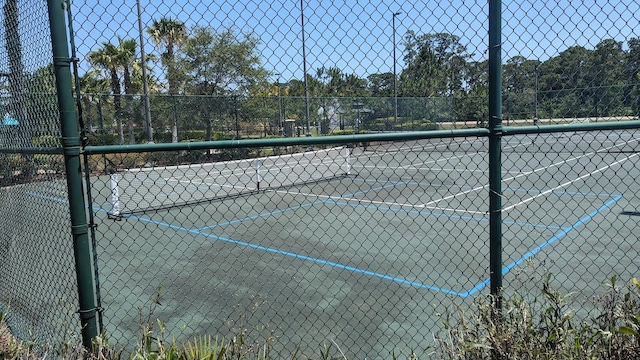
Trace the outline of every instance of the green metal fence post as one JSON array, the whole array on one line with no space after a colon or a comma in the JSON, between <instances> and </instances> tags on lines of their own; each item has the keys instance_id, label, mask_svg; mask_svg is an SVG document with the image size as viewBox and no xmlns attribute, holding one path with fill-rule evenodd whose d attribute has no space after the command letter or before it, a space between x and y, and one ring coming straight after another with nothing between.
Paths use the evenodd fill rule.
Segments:
<instances>
[{"instance_id":1,"label":"green metal fence post","mask_svg":"<svg viewBox=\"0 0 640 360\"><path fill-rule=\"evenodd\" d=\"M79 300L79 311L82 329L82 341L84 347L90 349L92 345L92 339L98 335L98 331L96 315L97 310L93 274L93 268L83 192L80 152L81 146L72 91L72 79L70 69L71 59L68 52L68 45L63 8L64 2L57 0L48 0L48 6L53 56L53 60L59 109L61 118L62 143L64 156L72 232Z\"/></svg>"},{"instance_id":2,"label":"green metal fence post","mask_svg":"<svg viewBox=\"0 0 640 360\"><path fill-rule=\"evenodd\" d=\"M501 171L502 106L502 91L501 84L502 80L501 57L501 8L502 4L501 0L490 0L489 5L489 130L489 161L490 215L490 290L495 302L496 308L501 309L501 298L500 293L502 286L502 216L501 212L502 204Z\"/></svg>"}]
</instances>

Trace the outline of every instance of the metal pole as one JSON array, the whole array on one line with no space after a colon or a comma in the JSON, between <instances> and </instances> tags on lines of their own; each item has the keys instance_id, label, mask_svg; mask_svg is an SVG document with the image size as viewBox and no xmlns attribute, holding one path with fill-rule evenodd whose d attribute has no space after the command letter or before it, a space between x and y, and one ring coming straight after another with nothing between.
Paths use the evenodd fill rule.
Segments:
<instances>
[{"instance_id":1,"label":"metal pole","mask_svg":"<svg viewBox=\"0 0 640 360\"><path fill-rule=\"evenodd\" d=\"M278 124L279 128L279 135L281 135L282 136L284 132L283 125L282 103L281 101L280 82L280 78L281 74L277 74L277 94L278 98L279 118Z\"/></svg>"},{"instance_id":2,"label":"metal pole","mask_svg":"<svg viewBox=\"0 0 640 360\"><path fill-rule=\"evenodd\" d=\"M402 13L398 11L392 14L393 41L393 85L394 107L394 130L397 123L398 112L397 95L397 86L396 81L397 83L396 59L396 33L395 20L396 16L400 15Z\"/></svg>"},{"instance_id":3,"label":"metal pole","mask_svg":"<svg viewBox=\"0 0 640 360\"><path fill-rule=\"evenodd\" d=\"M538 63L536 63L535 68L535 82L534 111L534 125L538 125L539 118L538 117Z\"/></svg>"},{"instance_id":4,"label":"metal pole","mask_svg":"<svg viewBox=\"0 0 640 360\"><path fill-rule=\"evenodd\" d=\"M499 312L501 308L502 270L502 199L501 176L501 148L502 126L502 76L501 51L502 47L501 38L501 0L489 0L489 7L489 117L489 175L490 225L490 292L494 299L495 309Z\"/></svg>"},{"instance_id":5,"label":"metal pole","mask_svg":"<svg viewBox=\"0 0 640 360\"><path fill-rule=\"evenodd\" d=\"M98 336L97 311L94 277L94 269L92 265L91 244L89 238L84 199L80 156L81 146L74 104L70 67L71 61L68 50L68 43L63 10L59 0L48 0L48 8L52 45L54 70L56 81L57 96L61 121L62 144L65 163L66 176L71 223L79 301L79 314L81 322L81 330L83 346L88 349L92 349L92 339Z\"/></svg>"},{"instance_id":6,"label":"metal pole","mask_svg":"<svg viewBox=\"0 0 640 360\"><path fill-rule=\"evenodd\" d=\"M301 12L302 37L303 64L304 80L304 91L305 105L306 127L307 132L305 136L311 136L310 129L310 118L308 96L308 89L307 72L306 51L305 42L304 19L304 13L303 0L300 0Z\"/></svg>"},{"instance_id":7,"label":"metal pole","mask_svg":"<svg viewBox=\"0 0 640 360\"><path fill-rule=\"evenodd\" d=\"M139 33L140 49L142 66L142 76L144 99L144 109L145 123L148 143L153 143L153 130L151 124L150 108L148 86L148 82L146 68L146 58L144 48L143 30L141 18L141 11L140 0L136 0L137 6L138 21Z\"/></svg>"}]
</instances>

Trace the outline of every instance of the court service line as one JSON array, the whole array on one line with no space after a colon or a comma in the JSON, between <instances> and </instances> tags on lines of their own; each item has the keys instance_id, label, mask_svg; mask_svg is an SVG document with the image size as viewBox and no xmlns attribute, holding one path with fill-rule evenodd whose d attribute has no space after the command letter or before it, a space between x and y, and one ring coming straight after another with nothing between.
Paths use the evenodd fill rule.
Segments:
<instances>
[{"instance_id":1,"label":"court service line","mask_svg":"<svg viewBox=\"0 0 640 360\"><path fill-rule=\"evenodd\" d=\"M252 190L257 188L248 185L255 185L254 177L256 176L256 169L252 167L250 168L239 168L223 170L219 172L219 176L214 177L206 176L200 180L183 179L171 176L172 177L164 177L163 180L174 183L195 185L197 189L199 185L209 186L217 186L221 188L242 189L247 189ZM330 164L342 165L334 161L334 159L317 159L304 163L292 164L289 166L276 167L277 172L274 178L283 177L288 178L288 175L282 173L282 169L293 169L298 167L302 168L311 165ZM222 184L215 182L210 182L206 180L215 180L225 175L246 176L250 180L245 183L239 182L245 186L240 188L239 186L226 183ZM271 169L267 168L266 173L272 173ZM206 174L211 176L211 171ZM154 180L147 180L150 182Z\"/></svg>"},{"instance_id":2,"label":"court service line","mask_svg":"<svg viewBox=\"0 0 640 360\"><path fill-rule=\"evenodd\" d=\"M472 192L481 190L489 186L489 184L478 187L472 188L469 190L451 195L443 198L434 200L423 204L417 205L419 207L425 207L429 208L430 205L438 203L445 200L449 200L458 196L459 195L464 195ZM465 153L465 154L445 159L432 160L419 163L420 166L425 165L437 163L441 161L449 161L452 159L461 159L465 157L471 157L474 155ZM409 169L422 170L422 168L418 167L418 163L411 163L413 164L402 166L394 167L390 167L390 169L396 169L400 168ZM522 145L520 143L514 146L507 146L506 148L512 147L514 148ZM473 143L470 141L465 140L467 143ZM432 170L430 167L426 170ZM533 145L533 141L529 143ZM514 177L509 180L516 179ZM364 168L368 168L365 165ZM369 166L375 168L377 167L371 166Z\"/></svg>"},{"instance_id":3,"label":"court service line","mask_svg":"<svg viewBox=\"0 0 640 360\"><path fill-rule=\"evenodd\" d=\"M449 161L453 159L461 159L465 157L473 157L476 153L468 154L470 153L463 153L465 154L450 157L445 159L440 159L434 160L424 161L413 163L406 165L399 165L395 167L390 167L387 169L392 169L394 170L399 168L419 170L424 170L419 166L425 165L432 164L444 161ZM385 155L399 152L402 147L398 149L399 150L386 152L382 154L375 154L376 156L381 157L385 156ZM505 149L518 147L519 146L532 144L535 142L531 142L528 144L519 144L512 146L505 146L504 150ZM465 143L472 144L478 142L477 140L475 141L466 140L462 142L456 144L461 145ZM372 165L366 165L364 166L359 166L362 168L380 168ZM421 147L419 145L414 147L408 147L409 150L413 150ZM437 149L438 145L432 147L433 149ZM428 150L427 147L422 147L426 151ZM354 168L355 167L360 165L353 164ZM428 171L433 169L427 168ZM487 151L483 152L487 154ZM371 156L366 157L370 158Z\"/></svg>"},{"instance_id":4,"label":"court service line","mask_svg":"<svg viewBox=\"0 0 640 360\"><path fill-rule=\"evenodd\" d=\"M390 154L396 153L408 150L412 151L420 149L425 150L434 150L438 148L438 146L448 145L441 142L437 144L433 144L419 145L419 144L411 146L403 146L399 148L386 151L381 154L374 152L374 155L380 157ZM465 140L455 144L459 145L467 143L471 144L478 141L471 141L465 138ZM366 157L374 157L372 155ZM415 140L418 141L420 140Z\"/></svg>"},{"instance_id":5,"label":"court service line","mask_svg":"<svg viewBox=\"0 0 640 360\"><path fill-rule=\"evenodd\" d=\"M334 201L339 200L362 203L374 205L381 205L402 207L421 208L424 206L413 204L408 204L392 202L381 201L362 199L344 197L352 195L351 196L355 195L359 193L365 193L376 189L371 189L367 191L362 191L357 193L340 196L323 195L319 194L299 192L294 192L282 190L266 190L269 191L273 191L277 193L287 194L298 195L306 197L315 197ZM393 187L397 185L395 185L385 186L388 187Z\"/></svg>"},{"instance_id":6,"label":"court service line","mask_svg":"<svg viewBox=\"0 0 640 360\"><path fill-rule=\"evenodd\" d=\"M241 164L243 163L249 165L249 168L253 167L253 162L256 160L272 159L274 157L264 156L263 157L247 159L240 159L224 161L193 164L174 165L154 167L146 167L127 169L128 172L143 172L147 171L170 170L182 169L197 170L197 168L203 168L207 167L211 169L217 169L216 166L221 165L225 166L225 168L230 164ZM307 154L318 154L320 151L314 151L310 152L306 152L289 154L277 155L278 160L287 157L292 158L299 157L303 157ZM344 149L344 146L327 149L319 150L322 151L334 150L339 149L338 151ZM313 159L318 159L318 156L314 155ZM244 169L242 168L236 167L236 169Z\"/></svg>"},{"instance_id":7,"label":"court service line","mask_svg":"<svg viewBox=\"0 0 640 360\"><path fill-rule=\"evenodd\" d=\"M320 195L309 193L291 192L280 190L267 190L267 191L292 195L302 195L306 197L315 197L319 200L295 206L291 206L283 209L279 209L245 217L240 219L237 219L226 222L199 228L200 229L212 229L212 228L224 226L249 220L254 220L260 218L291 211L329 201L332 196L324 195ZM342 196L352 196L370 191L374 191L396 186L397 182L383 186L370 189L366 191L361 191L351 194L346 194Z\"/></svg>"},{"instance_id":8,"label":"court service line","mask_svg":"<svg viewBox=\"0 0 640 360\"><path fill-rule=\"evenodd\" d=\"M356 195L365 194L369 192L381 190L387 188L391 188L405 183L400 181L387 185L359 191L349 194L345 194L340 196L324 195L312 193L300 192L295 192L284 190L266 190L271 191L278 193L285 194L298 195L306 197L315 197L325 199L325 201L330 200L334 201L336 200L351 201L355 201L359 203L373 204L382 205L404 207L421 207L420 205L412 204L406 204L394 202L390 202L371 200L352 198Z\"/></svg>"},{"instance_id":9,"label":"court service line","mask_svg":"<svg viewBox=\"0 0 640 360\"><path fill-rule=\"evenodd\" d=\"M332 199L327 200L327 201L340 206L344 206L372 208L376 210L382 210L396 212L403 212L409 214L416 214L426 216L432 216L463 220L473 220L479 222L488 222L489 220L485 213L476 213L470 212L470 215L459 215L460 211L434 208L431 210L405 209L396 207L396 208L391 207L383 208L376 206L357 204L351 204L344 200L339 201ZM548 229L562 229L562 227L557 225L553 225L529 223L505 220L501 222L506 225L518 225L524 227L528 227ZM450 213L446 213L443 211L450 211Z\"/></svg>"},{"instance_id":10,"label":"court service line","mask_svg":"<svg viewBox=\"0 0 640 360\"><path fill-rule=\"evenodd\" d=\"M144 172L177 170L190 170L199 175L205 175L205 178L214 179L224 176L234 175L235 176L255 176L256 169L254 161L268 159L263 157L249 160L237 160L226 162L181 165L175 166L151 168L129 169L125 172L133 174ZM272 164L277 165L276 170L280 173L282 169L294 169L298 167L303 168L310 165L332 164L339 165L344 165L335 161L335 159L326 156L321 158L317 157L309 159L305 158L299 159L297 163L292 164L286 161L278 161ZM228 168L229 164L248 165L245 167L236 167L232 169ZM297 154L286 155L292 158ZM180 182L190 182L187 180L180 180ZM163 179L174 178L165 176ZM299 153L301 156L309 153ZM263 166L263 167L269 169L269 166ZM225 167L220 170L219 167Z\"/></svg>"}]
</instances>

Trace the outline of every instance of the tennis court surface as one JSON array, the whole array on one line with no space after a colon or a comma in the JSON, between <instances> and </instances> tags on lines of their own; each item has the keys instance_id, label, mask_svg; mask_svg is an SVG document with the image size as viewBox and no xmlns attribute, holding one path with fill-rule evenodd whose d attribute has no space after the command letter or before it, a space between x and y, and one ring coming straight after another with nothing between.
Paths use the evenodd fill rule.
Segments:
<instances>
[{"instance_id":1,"label":"tennis court surface","mask_svg":"<svg viewBox=\"0 0 640 360\"><path fill-rule=\"evenodd\" d=\"M105 318L118 319L106 323L116 339L135 337L139 314L159 287L162 300L153 315L166 323L168 331L178 331L186 337L202 333L231 333L245 328L257 338L270 334L291 340L275 347L284 351L303 343L311 351L325 340L353 343L355 334L371 334L354 354L377 354L388 350L424 346L430 339L452 301L465 303L488 292L489 272L488 167L486 139L456 138L370 144L365 148L340 146L286 155L266 155L244 160L131 169L91 179L92 206L97 220L98 261ZM620 214L637 208L637 133L614 131L604 133L514 136L503 143L503 258L505 279L514 281L528 260L541 253L555 262L577 265L593 256L610 225L621 239L632 233L629 217ZM614 237L608 247L617 260L612 270L623 269L637 260ZM566 273L577 287L590 281L581 273Z\"/></svg>"}]
</instances>

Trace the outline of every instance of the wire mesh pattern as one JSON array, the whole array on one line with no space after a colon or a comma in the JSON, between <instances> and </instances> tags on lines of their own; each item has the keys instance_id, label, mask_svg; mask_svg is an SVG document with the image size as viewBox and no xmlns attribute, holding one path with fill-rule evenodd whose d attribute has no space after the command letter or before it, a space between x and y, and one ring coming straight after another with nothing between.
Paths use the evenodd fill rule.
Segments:
<instances>
[{"instance_id":1,"label":"wire mesh pattern","mask_svg":"<svg viewBox=\"0 0 640 360\"><path fill-rule=\"evenodd\" d=\"M130 309L144 306L159 286L163 304L156 309L170 331L177 329L186 337L214 330L228 336L243 330L255 342L266 336L280 339L273 344L283 355L299 346L306 353L313 353L319 339L334 339L349 344L349 354L372 354L424 345L420 331L437 325L438 319L429 313L434 305L442 312L449 297L465 298L484 287L488 249L483 242L487 238L486 191L471 191L470 185L485 181L486 159L477 138L433 141L386 143L369 143L366 148L350 146L350 173L316 182L305 170L327 160L324 150L307 151L292 160L284 148L254 149L253 156L265 160L264 152L281 153L267 157L286 168L292 185L186 206L175 200L176 207L125 214L112 220L111 178L105 175L94 178L91 187L96 213L101 280L106 319L119 318L118 325L107 320L106 328L113 338L128 338L136 333L138 314ZM244 185L240 179L253 177L255 169L226 160L213 166L219 173L232 173L224 183L207 180L210 174L193 172L200 165L151 168L146 172L158 172L158 176L145 175L144 180L161 184L138 186L135 177L132 184L148 202L168 197L167 184L175 184L182 197L205 196L202 187L231 188ZM125 158L136 163L149 162L141 153L109 158L122 169ZM475 241L457 242L451 240L451 229L459 229ZM190 194L179 185L182 181L197 185ZM126 188L127 177L121 177L120 188ZM470 207L479 207L473 216ZM470 211L455 211L463 206ZM415 341L402 344L409 337Z\"/></svg>"},{"instance_id":2,"label":"wire mesh pattern","mask_svg":"<svg viewBox=\"0 0 640 360\"><path fill-rule=\"evenodd\" d=\"M100 325L114 345L132 350L143 326L160 318L169 337L185 340L201 334L246 335L247 343L270 342L278 355L313 354L325 343L337 343L348 358L387 358L401 353L427 357L444 319L453 308L472 309L473 300L490 293L490 171L500 169L503 292L536 297L536 265L554 274L553 285L565 292L575 292L576 307L589 316L588 300L600 292L600 284L615 275L624 280L637 275L638 135L637 129L595 129L597 124L638 120L640 55L639 3L614 1L604 3L525 1L504 3L502 7L502 75L500 164L490 162L489 105L489 51L487 43L488 2L294 1L64 2L68 17L47 25L44 6L26 1L6 0L0 18L0 100L4 108L0 137L0 304L9 311L10 330L20 337L53 343L78 334L77 293L74 271L64 153L56 94L75 91L85 172L86 205L93 245L95 309L100 310ZM75 89L57 86L48 28L58 23L68 25Z\"/></svg>"},{"instance_id":3,"label":"wire mesh pattern","mask_svg":"<svg viewBox=\"0 0 640 360\"><path fill-rule=\"evenodd\" d=\"M110 178L112 216L189 205L252 194L268 190L275 190L307 183L314 183L348 175L350 171L350 152L346 146L281 156L268 156L259 158L196 164L187 164L179 166L157 166L150 168L127 169L119 174L113 173ZM148 194L159 194L152 197Z\"/></svg>"},{"instance_id":4,"label":"wire mesh pattern","mask_svg":"<svg viewBox=\"0 0 640 360\"><path fill-rule=\"evenodd\" d=\"M52 64L51 40L46 6L27 1L3 1L0 16L0 103L2 120L0 124L0 311L7 313L7 323L15 337L41 344L55 346L65 341L75 341L79 331L77 312L77 290L68 206L64 162L61 148L59 113L56 101L56 90Z\"/></svg>"},{"instance_id":5,"label":"wire mesh pattern","mask_svg":"<svg viewBox=\"0 0 640 360\"><path fill-rule=\"evenodd\" d=\"M111 179L107 174L92 178L91 189L97 221L98 249L105 315L107 331L116 339L135 337L139 314L129 309L142 309L160 288L161 302L154 315L164 320L167 331L175 331L185 338L212 331L229 336L242 331L252 341L275 339L273 346L282 356L299 350L311 354L325 341L336 341L350 357L425 350L433 344L433 335L442 331L441 322L453 304L469 307L474 299L488 293L489 271L488 145L485 137L430 138L427 132L424 139L348 144L350 170L349 175L310 183L292 181L295 185L190 204L173 197L175 206L130 213L114 219ZM538 283L530 283L538 262L556 275L560 289L576 293L576 305L587 315L591 309L584 303L602 290L600 283L614 274L626 279L634 276L637 252L633 250L635 219L627 214L637 201L637 130L547 133L507 136L503 145L503 215L505 292L522 291L522 296L536 296ZM207 195L201 187L230 188L244 184L239 179L255 176L255 169L227 160L215 162L216 155L203 150L190 153L203 159L191 165L167 166L180 158L175 152L108 154L109 161L121 174L129 164L145 164L163 157L168 164L146 169L145 182L142 187L134 177L131 184L148 203L168 198L168 184L174 184L183 198ZM270 159L287 167L289 176L296 177L314 161L314 150L299 148L298 164L290 159L286 147L262 147L236 152L241 158ZM207 180L211 174L192 171L214 161L217 172L233 174L224 182ZM179 183L199 184L188 192ZM91 164L101 164L101 156L94 155ZM120 188L126 188L127 177L121 177Z\"/></svg>"}]
</instances>

